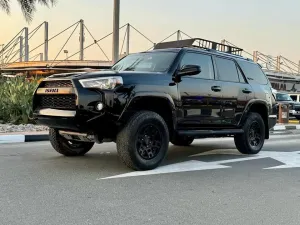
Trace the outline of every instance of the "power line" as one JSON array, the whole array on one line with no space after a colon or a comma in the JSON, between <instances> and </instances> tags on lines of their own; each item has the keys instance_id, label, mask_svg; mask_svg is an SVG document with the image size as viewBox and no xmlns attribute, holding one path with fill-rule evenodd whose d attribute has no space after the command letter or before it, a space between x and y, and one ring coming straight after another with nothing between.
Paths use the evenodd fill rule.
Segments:
<instances>
[{"instance_id":1,"label":"power line","mask_svg":"<svg viewBox=\"0 0 300 225\"><path fill-rule=\"evenodd\" d=\"M77 28L79 24L79 22L75 28L74 28L73 32L72 32L67 40L60 50L58 54L56 56L51 65L52 65L59 55L70 39L73 35Z\"/></svg>"},{"instance_id":2,"label":"power line","mask_svg":"<svg viewBox=\"0 0 300 225\"><path fill-rule=\"evenodd\" d=\"M86 26L84 24L84 26L92 38L93 38L95 44L96 43L98 45L99 49L100 49L107 59L109 62L109 59L105 52L104 51L94 37Z\"/></svg>"},{"instance_id":3,"label":"power line","mask_svg":"<svg viewBox=\"0 0 300 225\"><path fill-rule=\"evenodd\" d=\"M84 48L84 50L103 40L113 34L113 32L112 32L107 35L98 40L97 40L93 43ZM58 65L62 62L69 59L70 58L78 54L79 53L81 52L79 51L77 52L72 55L68 57L63 60L61 60L56 64L52 67L52 68ZM123 25L123 26L118 29L120 29L124 28L127 24Z\"/></svg>"}]
</instances>

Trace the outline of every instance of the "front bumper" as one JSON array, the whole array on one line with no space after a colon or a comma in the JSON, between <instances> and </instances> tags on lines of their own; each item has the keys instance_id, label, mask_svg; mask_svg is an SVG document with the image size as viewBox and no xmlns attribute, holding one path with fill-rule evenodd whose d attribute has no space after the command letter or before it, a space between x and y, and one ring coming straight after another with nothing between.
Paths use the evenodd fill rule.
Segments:
<instances>
[{"instance_id":1,"label":"front bumper","mask_svg":"<svg viewBox=\"0 0 300 225\"><path fill-rule=\"evenodd\" d=\"M109 91L90 90L81 87L73 80L73 85L71 93L76 95L76 103L74 103L74 108L61 108L42 105L40 103L40 96L65 96L66 92L66 88L56 88L56 93L46 93L45 88L39 88L34 95L33 100L33 118L37 124L42 125L61 130L90 133L107 133L115 128L115 122L118 118L118 114L113 111L114 107L114 93ZM102 103L103 108L99 110L96 106ZM64 107L64 105L60 103L59 107ZM57 104L53 100L52 104Z\"/></svg>"},{"instance_id":2,"label":"front bumper","mask_svg":"<svg viewBox=\"0 0 300 225\"><path fill-rule=\"evenodd\" d=\"M292 110L290 110L289 113L291 116L300 116L300 111Z\"/></svg>"}]
</instances>

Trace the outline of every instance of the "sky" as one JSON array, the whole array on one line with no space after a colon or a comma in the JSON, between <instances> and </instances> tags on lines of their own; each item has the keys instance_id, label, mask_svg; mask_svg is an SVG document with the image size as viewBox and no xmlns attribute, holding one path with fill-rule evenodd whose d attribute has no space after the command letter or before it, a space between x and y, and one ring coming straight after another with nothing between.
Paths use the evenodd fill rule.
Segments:
<instances>
[{"instance_id":1,"label":"sky","mask_svg":"<svg viewBox=\"0 0 300 225\"><path fill-rule=\"evenodd\" d=\"M249 1L241 0L183 0L121 0L120 26L130 23L134 27L154 42L159 42L177 30L181 30L188 35L220 42L224 39L250 52L259 51L265 54L274 56L281 55L297 63L300 59L300 28L300 17L299 13L300 1L296 0L253 0ZM25 26L29 27L30 32L44 21L49 21L49 38L82 19L93 36L98 39L112 32L113 20L113 0L57 0L57 4L53 7L49 8L42 6L38 6L32 22L27 25L16 0L12 0L11 14L7 15L0 10L0 44L7 43ZM76 26L49 42L49 59L62 59L67 56L62 52L58 55L61 49L69 51L69 56L79 51L79 26L67 44L63 46ZM154 45L138 33L132 28L130 34L130 52L145 51ZM98 46L94 45L85 51L85 59L101 60L106 58ZM112 35L98 43L108 56L111 60L112 50ZM43 42L43 32L41 28L29 42L30 50ZM85 46L93 43L93 39L87 31L85 31ZM44 51L42 46L30 54L30 58ZM120 49L124 40L125 29L121 29L120 34ZM173 35L169 40L175 40L177 35ZM72 59L79 59L79 55L75 55ZM123 46L123 52L127 49Z\"/></svg>"}]
</instances>

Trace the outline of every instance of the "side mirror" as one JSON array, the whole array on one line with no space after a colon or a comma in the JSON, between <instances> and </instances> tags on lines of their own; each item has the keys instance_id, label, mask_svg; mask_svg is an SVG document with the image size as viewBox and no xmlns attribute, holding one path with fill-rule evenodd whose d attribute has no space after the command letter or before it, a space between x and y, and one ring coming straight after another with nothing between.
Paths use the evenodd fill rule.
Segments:
<instances>
[{"instance_id":1,"label":"side mirror","mask_svg":"<svg viewBox=\"0 0 300 225\"><path fill-rule=\"evenodd\" d=\"M187 76L196 75L200 73L201 73L201 67L197 65L186 65L182 67L178 73L179 76Z\"/></svg>"}]
</instances>

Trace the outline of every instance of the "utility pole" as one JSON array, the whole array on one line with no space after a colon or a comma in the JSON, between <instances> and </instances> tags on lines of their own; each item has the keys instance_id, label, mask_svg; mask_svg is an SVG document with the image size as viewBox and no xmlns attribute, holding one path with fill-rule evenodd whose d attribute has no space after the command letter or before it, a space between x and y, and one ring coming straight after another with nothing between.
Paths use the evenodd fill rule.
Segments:
<instances>
[{"instance_id":1,"label":"utility pole","mask_svg":"<svg viewBox=\"0 0 300 225\"><path fill-rule=\"evenodd\" d=\"M128 24L127 27L127 46L126 55L130 54L129 53L130 47L130 24Z\"/></svg>"},{"instance_id":2,"label":"utility pole","mask_svg":"<svg viewBox=\"0 0 300 225\"><path fill-rule=\"evenodd\" d=\"M19 62L22 62L23 60L23 36L21 36L19 37L20 45L20 51L19 56L20 54Z\"/></svg>"},{"instance_id":3,"label":"utility pole","mask_svg":"<svg viewBox=\"0 0 300 225\"><path fill-rule=\"evenodd\" d=\"M3 65L3 60L4 48L4 44L1 44L2 47L1 52L1 69Z\"/></svg>"},{"instance_id":4,"label":"utility pole","mask_svg":"<svg viewBox=\"0 0 300 225\"><path fill-rule=\"evenodd\" d=\"M43 61L43 53L40 53L40 61Z\"/></svg>"},{"instance_id":5,"label":"utility pole","mask_svg":"<svg viewBox=\"0 0 300 225\"><path fill-rule=\"evenodd\" d=\"M258 51L254 51L253 54L253 61L257 63L258 61Z\"/></svg>"},{"instance_id":6,"label":"utility pole","mask_svg":"<svg viewBox=\"0 0 300 225\"><path fill-rule=\"evenodd\" d=\"M280 71L281 61L281 56L277 56L277 62L276 71L279 72Z\"/></svg>"},{"instance_id":7,"label":"utility pole","mask_svg":"<svg viewBox=\"0 0 300 225\"><path fill-rule=\"evenodd\" d=\"M82 20L80 20L80 58L79 60L83 61L84 59L84 21Z\"/></svg>"},{"instance_id":8,"label":"utility pole","mask_svg":"<svg viewBox=\"0 0 300 225\"><path fill-rule=\"evenodd\" d=\"M48 61L48 44L49 40L48 35L49 32L48 27L49 29L48 24L49 23L45 21L45 30L44 37L45 41L44 46L44 60L47 61Z\"/></svg>"},{"instance_id":9,"label":"utility pole","mask_svg":"<svg viewBox=\"0 0 300 225\"><path fill-rule=\"evenodd\" d=\"M25 46L25 60L23 61L28 62L29 60L29 49L28 40L29 42L28 33L28 29L27 27L23 28L25 29L25 41L24 46L25 44L24 48Z\"/></svg>"},{"instance_id":10,"label":"utility pole","mask_svg":"<svg viewBox=\"0 0 300 225\"><path fill-rule=\"evenodd\" d=\"M177 32L177 41L181 40L180 39L180 36L181 32L179 29Z\"/></svg>"},{"instance_id":11,"label":"utility pole","mask_svg":"<svg viewBox=\"0 0 300 225\"><path fill-rule=\"evenodd\" d=\"M120 11L120 0L114 0L113 18L113 40L112 53L113 57L112 58L112 62L113 64L117 62L119 58L119 29Z\"/></svg>"}]
</instances>

